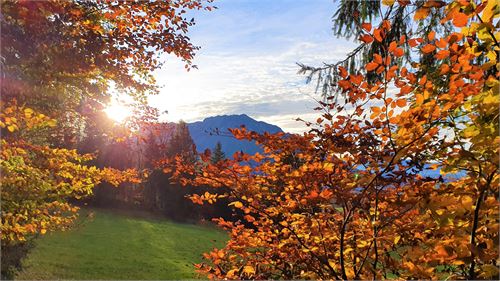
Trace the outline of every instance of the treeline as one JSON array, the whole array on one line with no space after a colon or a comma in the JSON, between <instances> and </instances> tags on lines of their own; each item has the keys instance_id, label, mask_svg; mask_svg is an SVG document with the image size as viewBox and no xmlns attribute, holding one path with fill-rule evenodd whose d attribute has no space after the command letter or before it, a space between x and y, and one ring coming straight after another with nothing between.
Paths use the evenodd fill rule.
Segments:
<instances>
[{"instance_id":1,"label":"treeline","mask_svg":"<svg viewBox=\"0 0 500 281\"><path fill-rule=\"evenodd\" d=\"M88 205L104 208L122 208L148 211L178 221L190 221L207 220L220 217L231 219L231 209L225 200L220 200L211 205L203 205L195 204L186 197L195 194L201 195L210 189L204 187L184 186L170 179L174 171L166 171L157 164L162 161L182 155L183 159L194 162L199 161L195 145L190 135L186 123L182 122L176 123L149 123L142 126L138 133L121 140L96 141L95 137L82 143L82 149L89 153L98 152L94 164L98 167L112 167L118 169L127 169L132 168L142 172L142 181L138 183L122 183L118 188L108 183L102 183L95 188L93 196L84 201ZM214 147L211 162L215 163L226 158L219 143Z\"/></svg>"}]
</instances>

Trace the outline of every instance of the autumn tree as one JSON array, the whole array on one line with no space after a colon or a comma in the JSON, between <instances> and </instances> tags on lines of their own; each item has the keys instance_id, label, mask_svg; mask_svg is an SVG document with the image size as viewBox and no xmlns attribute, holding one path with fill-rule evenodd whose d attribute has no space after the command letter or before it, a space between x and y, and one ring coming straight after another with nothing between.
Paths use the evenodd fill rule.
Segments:
<instances>
[{"instance_id":1,"label":"autumn tree","mask_svg":"<svg viewBox=\"0 0 500 281\"><path fill-rule=\"evenodd\" d=\"M231 205L245 213L243 221L231 222L221 219L216 221L230 233L230 239L224 248L205 254L205 262L196 266L210 278L223 279L488 279L498 279L499 233L499 114L499 33L497 28L500 9L496 1L456 1L447 3L439 1L382 1L380 11L386 13L379 22L359 22L359 39L362 45L378 44L378 50L359 72L351 73L340 64L329 66L336 77L327 95L318 108L322 113L315 123L306 123L310 130L302 135L263 135L240 128L233 130L234 137L255 141L264 147L264 153L252 155L240 154L215 164L209 164L209 158L191 165L178 158L175 175L186 184L209 185L216 189L225 188L229 191L222 195L215 192L191 196L195 203L210 203L229 195ZM423 37L411 32L397 38L386 39L395 26L387 17L397 8L414 20L413 28L436 12L442 15L439 24L452 26L448 35L431 31ZM409 63L401 61L405 49L410 52ZM431 65L422 62L431 58L436 61Z\"/></svg>"},{"instance_id":2,"label":"autumn tree","mask_svg":"<svg viewBox=\"0 0 500 281\"><path fill-rule=\"evenodd\" d=\"M8 133L4 134L1 141L2 151L0 155L2 208L1 238L2 254L2 276L12 278L13 270L12 265L19 266L19 260L22 256L19 251L25 252L26 242L40 234L44 234L48 231L67 228L75 218L79 208L70 203L68 199L80 199L92 194L92 189L98 184L105 181L115 186L123 182L138 182L139 178L135 170L118 170L110 168L101 169L85 164L92 159L92 155L81 155L75 150L60 148L52 148L46 145L44 140L37 138L49 127L56 126L56 121L28 107L18 105L14 103L3 104L3 110L0 114L0 126L6 127Z\"/></svg>"},{"instance_id":3,"label":"autumn tree","mask_svg":"<svg viewBox=\"0 0 500 281\"><path fill-rule=\"evenodd\" d=\"M193 67L192 59L197 48L190 41L186 34L195 21L186 18L187 11L194 9L212 9L211 0L187 1L182 0L145 2L127 1L19 1L1 1L1 62L2 74L0 78L1 102L0 124L2 137L1 167L2 199L2 275L9 274L10 264L4 263L19 245L46 231L64 228L73 220L75 209L67 200L90 195L95 185L105 180L115 185L126 180L138 180L134 172L106 168L100 169L88 164L92 155L83 155L72 149L79 147L83 137L111 135L98 126L103 124L96 116L110 100L112 91L131 96L141 113L135 124L155 117L157 112L146 104L147 95L158 93L152 72L161 66L161 56L171 54L184 61L188 70Z\"/></svg>"}]
</instances>

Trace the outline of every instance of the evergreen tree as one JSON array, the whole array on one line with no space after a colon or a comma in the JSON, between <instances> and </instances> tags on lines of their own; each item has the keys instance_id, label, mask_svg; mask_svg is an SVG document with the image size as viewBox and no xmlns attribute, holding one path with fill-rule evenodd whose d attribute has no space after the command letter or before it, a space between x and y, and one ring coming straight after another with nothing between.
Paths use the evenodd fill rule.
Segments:
<instances>
[{"instance_id":1,"label":"evergreen tree","mask_svg":"<svg viewBox=\"0 0 500 281\"><path fill-rule=\"evenodd\" d=\"M181 154L185 156L189 155L193 155L193 162L195 159L196 151L196 147L190 135L189 130L186 123L181 120L177 126L176 130L169 143L167 155L170 156L174 156L178 154Z\"/></svg>"},{"instance_id":2,"label":"evergreen tree","mask_svg":"<svg viewBox=\"0 0 500 281\"><path fill-rule=\"evenodd\" d=\"M159 208L163 213L165 215L175 220L184 221L191 219L197 219L196 207L188 200L186 200L186 196L195 192L192 186L183 187L177 184L173 184L168 180L171 176L171 174L165 174L159 197ZM181 156L184 160L184 161L193 163L197 160L196 147L190 135L187 125L184 121L180 121L176 128L175 132L169 142L167 149L167 157Z\"/></svg>"},{"instance_id":3,"label":"evergreen tree","mask_svg":"<svg viewBox=\"0 0 500 281\"><path fill-rule=\"evenodd\" d=\"M300 67L299 74L307 75L307 81L316 80L317 90L324 98L338 97L341 89L337 84L340 76L336 68L342 65L350 74L357 75L364 72L364 66L374 60L374 54L386 53L385 46L394 41L398 42L401 38L421 37L426 43L430 43L428 36L432 31L441 36L449 35L453 30L453 25L449 22L441 23L441 19L446 17L446 1L387 1L339 0L332 18L333 24L332 32L335 36L347 39L351 39L360 43L344 59L319 66L314 66L298 63ZM416 74L420 77L430 72L434 73L440 66L440 61L433 58L433 54L412 54L409 48L403 46L404 54L391 62L391 66L407 64L412 60L412 55L421 55L420 63L424 66L421 72ZM367 36L366 23L372 24L376 27L381 25L385 20L391 27L381 41L375 40L364 41L363 36ZM426 16L417 23L413 21L413 12L418 9L426 11ZM374 72L370 72L366 74L367 80L372 83L383 78L383 76Z\"/></svg>"},{"instance_id":4,"label":"evergreen tree","mask_svg":"<svg viewBox=\"0 0 500 281\"><path fill-rule=\"evenodd\" d=\"M214 165L215 164L225 159L225 154L222 149L222 146L220 142L217 142L212 154L211 161Z\"/></svg>"}]
</instances>

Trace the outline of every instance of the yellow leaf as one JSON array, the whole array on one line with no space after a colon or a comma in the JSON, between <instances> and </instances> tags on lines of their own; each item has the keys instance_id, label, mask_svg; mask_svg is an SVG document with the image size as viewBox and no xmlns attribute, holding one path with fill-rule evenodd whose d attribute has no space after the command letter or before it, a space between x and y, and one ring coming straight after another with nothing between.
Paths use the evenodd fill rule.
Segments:
<instances>
[{"instance_id":1,"label":"yellow leaf","mask_svg":"<svg viewBox=\"0 0 500 281\"><path fill-rule=\"evenodd\" d=\"M48 231L45 229L41 229L40 233L43 234L44 234Z\"/></svg>"},{"instance_id":2,"label":"yellow leaf","mask_svg":"<svg viewBox=\"0 0 500 281\"><path fill-rule=\"evenodd\" d=\"M228 272L226 276L228 278L233 278L235 277L238 270L237 269L233 269L229 271Z\"/></svg>"},{"instance_id":3,"label":"yellow leaf","mask_svg":"<svg viewBox=\"0 0 500 281\"><path fill-rule=\"evenodd\" d=\"M243 272L248 274L250 274L248 275L255 274L255 270L252 266L246 265L245 267L244 265Z\"/></svg>"},{"instance_id":4,"label":"yellow leaf","mask_svg":"<svg viewBox=\"0 0 500 281\"><path fill-rule=\"evenodd\" d=\"M8 131L13 132L15 131L15 126L11 125L10 125L8 126L7 127Z\"/></svg>"},{"instance_id":5,"label":"yellow leaf","mask_svg":"<svg viewBox=\"0 0 500 281\"><path fill-rule=\"evenodd\" d=\"M235 205L233 206L237 208L242 208L243 206L243 205L240 201L237 201L233 202L227 205L231 206Z\"/></svg>"},{"instance_id":6,"label":"yellow leaf","mask_svg":"<svg viewBox=\"0 0 500 281\"><path fill-rule=\"evenodd\" d=\"M400 235L396 235L394 239L394 244L397 245L401 238L401 236Z\"/></svg>"},{"instance_id":7,"label":"yellow leaf","mask_svg":"<svg viewBox=\"0 0 500 281\"><path fill-rule=\"evenodd\" d=\"M490 94L483 98L483 103L486 104L498 103L499 101L499 100L498 96L496 96L491 93L492 94Z\"/></svg>"},{"instance_id":8,"label":"yellow leaf","mask_svg":"<svg viewBox=\"0 0 500 281\"><path fill-rule=\"evenodd\" d=\"M476 127L470 126L472 127L467 127L463 132L463 136L466 138L470 138L476 136L480 134L480 132Z\"/></svg>"},{"instance_id":9,"label":"yellow leaf","mask_svg":"<svg viewBox=\"0 0 500 281\"><path fill-rule=\"evenodd\" d=\"M471 210L473 205L473 198L469 196L462 196L461 198L461 202L465 209L467 210Z\"/></svg>"},{"instance_id":10,"label":"yellow leaf","mask_svg":"<svg viewBox=\"0 0 500 281\"><path fill-rule=\"evenodd\" d=\"M47 125L51 127L55 127L57 123L58 122L54 119L50 119L52 120L47 121Z\"/></svg>"},{"instance_id":11,"label":"yellow leaf","mask_svg":"<svg viewBox=\"0 0 500 281\"><path fill-rule=\"evenodd\" d=\"M498 5L498 2L493 0L494 1L489 0L487 4L483 11L482 16L481 18L483 22L489 22L493 17L495 13L498 13L498 11L497 11L500 7L500 5Z\"/></svg>"},{"instance_id":12,"label":"yellow leaf","mask_svg":"<svg viewBox=\"0 0 500 281\"><path fill-rule=\"evenodd\" d=\"M34 112L32 109L28 108L26 108L25 110L24 108L24 113L26 118L30 118Z\"/></svg>"},{"instance_id":13,"label":"yellow leaf","mask_svg":"<svg viewBox=\"0 0 500 281\"><path fill-rule=\"evenodd\" d=\"M333 164L331 163L324 163L323 165L323 169L327 171L332 172L333 170Z\"/></svg>"},{"instance_id":14,"label":"yellow leaf","mask_svg":"<svg viewBox=\"0 0 500 281\"><path fill-rule=\"evenodd\" d=\"M394 4L395 0L382 0L382 4L388 6L392 6Z\"/></svg>"}]
</instances>

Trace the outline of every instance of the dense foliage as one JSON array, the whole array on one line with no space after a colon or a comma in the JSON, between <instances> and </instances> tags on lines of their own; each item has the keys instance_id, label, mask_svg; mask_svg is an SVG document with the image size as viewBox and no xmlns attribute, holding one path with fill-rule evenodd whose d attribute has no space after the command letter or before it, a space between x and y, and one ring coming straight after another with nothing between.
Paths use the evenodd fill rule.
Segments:
<instances>
[{"instance_id":1,"label":"dense foliage","mask_svg":"<svg viewBox=\"0 0 500 281\"><path fill-rule=\"evenodd\" d=\"M498 20L500 8L496 1L472 1L456 1L447 3L439 1L382 1L381 6L390 11L400 9L414 19L415 26L435 13L442 14L439 24L452 26L450 33L440 35L433 31L422 37L416 33L386 40L396 26L386 18L377 23L358 22L362 45L376 44L380 47L360 72L352 73L340 65L331 66L335 90L320 103L321 116L304 135L261 135L241 129L232 131L237 138L255 140L264 147L264 154L249 155L236 153L233 159L210 163L210 155L203 155L200 161L191 166L178 157L176 176L186 184L211 185L215 192L191 196L195 203L210 203L229 196L233 206L245 214L241 221L231 222L219 219L218 223L230 232L230 240L225 247L205 254L206 262L198 265L199 270L216 279L379 279L392 278L415 279L494 279L499 277L499 173L499 50ZM410 50L409 63L405 64L399 59L405 54L404 50ZM222 188L228 191L223 194L216 192ZM434 60L432 65L422 60ZM440 172L434 177L432 171Z\"/></svg>"},{"instance_id":2,"label":"dense foliage","mask_svg":"<svg viewBox=\"0 0 500 281\"><path fill-rule=\"evenodd\" d=\"M212 9L208 1L112 1L105 0L87 1L20 1L1 1L1 62L2 74L0 78L1 102L0 124L2 137L1 168L2 207L1 222L2 264L2 276L11 274L11 265L19 263L11 259L27 240L51 230L65 228L74 218L77 209L69 202L91 194L93 187L103 181L116 185L125 181L135 182L139 180L134 170L121 171L105 167L97 168L88 163L96 155L85 155L76 150L90 138L106 139L106 135L113 135L114 126L108 122L104 127L102 110L109 101L114 91L132 97L139 113L131 126L150 120L156 116L156 111L146 105L146 96L158 92L151 72L161 66L160 55L173 54L186 62L186 69L192 68L191 61L197 47L191 44L186 34L195 22L184 17L189 9ZM122 128L117 131L123 136L131 133Z\"/></svg>"}]
</instances>

